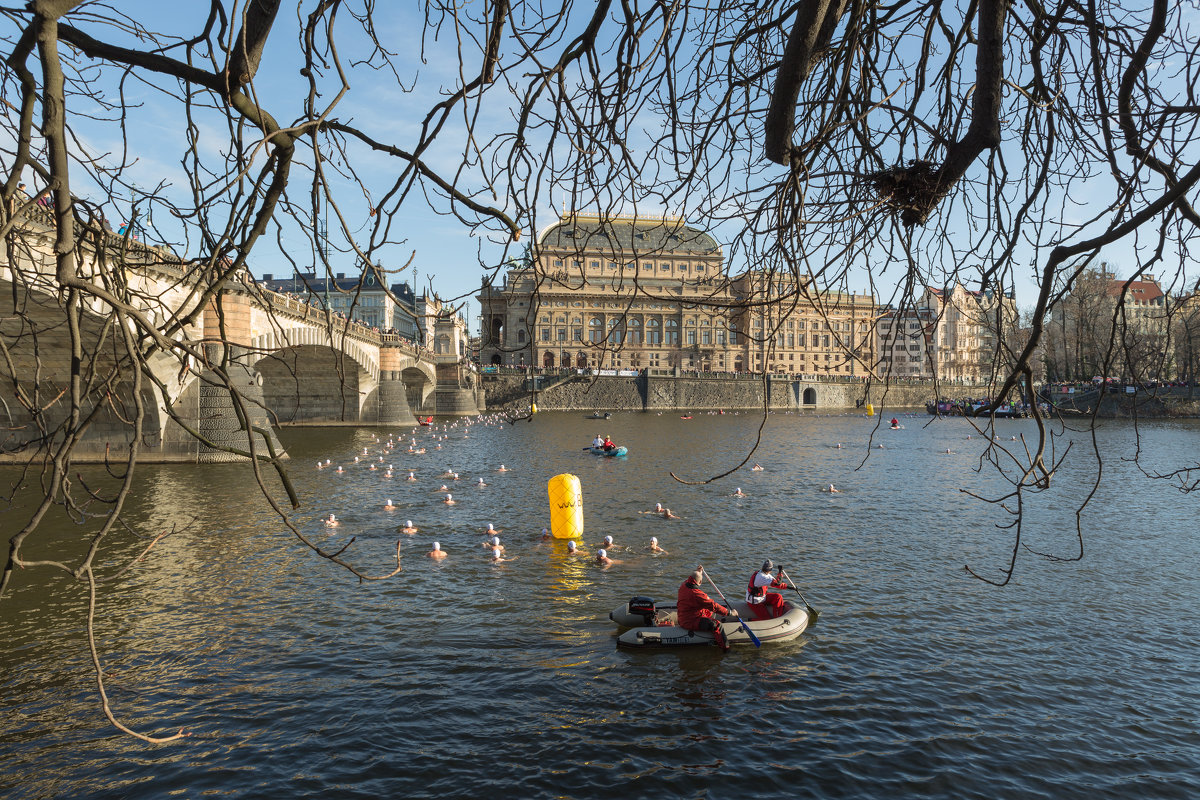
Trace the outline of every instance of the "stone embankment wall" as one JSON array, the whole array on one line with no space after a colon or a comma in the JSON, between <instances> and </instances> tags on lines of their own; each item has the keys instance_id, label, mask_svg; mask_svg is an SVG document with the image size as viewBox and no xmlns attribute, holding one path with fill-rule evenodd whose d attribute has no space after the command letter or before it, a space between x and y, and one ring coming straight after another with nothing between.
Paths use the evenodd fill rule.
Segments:
<instances>
[{"instance_id":1,"label":"stone embankment wall","mask_svg":"<svg viewBox=\"0 0 1200 800\"><path fill-rule=\"evenodd\" d=\"M858 382L830 382L795 380L781 377L757 378L722 376L575 376L556 383L556 379L543 379L551 388L530 393L528 377L520 376L485 376L483 384L489 408L526 404L535 399L539 410L592 411L631 411L741 409L763 408L764 395L771 410L851 410L871 402L877 409L923 407L933 396L932 384L867 386ZM955 388L966 395L983 391L966 387Z\"/></svg>"},{"instance_id":2,"label":"stone embankment wall","mask_svg":"<svg viewBox=\"0 0 1200 800\"><path fill-rule=\"evenodd\" d=\"M1135 418L1200 418L1200 387L1135 387L1135 392L1128 392L1125 387L1115 387L1105 392L1103 396L1096 390L1087 390L1069 394L1052 392L1045 395L1062 414L1076 416L1090 416L1095 412L1096 417L1122 419Z\"/></svg>"}]
</instances>

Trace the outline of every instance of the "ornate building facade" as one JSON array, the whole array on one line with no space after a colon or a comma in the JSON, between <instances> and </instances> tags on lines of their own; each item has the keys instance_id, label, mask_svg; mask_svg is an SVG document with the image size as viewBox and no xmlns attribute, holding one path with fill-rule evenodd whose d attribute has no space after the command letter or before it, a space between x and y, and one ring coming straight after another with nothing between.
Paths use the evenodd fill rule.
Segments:
<instances>
[{"instance_id":1,"label":"ornate building facade","mask_svg":"<svg viewBox=\"0 0 1200 800\"><path fill-rule=\"evenodd\" d=\"M704 302L725 306L733 299L722 272L723 252L711 236L676 219L571 214L542 230L532 251L537 262L514 263L505 272L503 285L484 284L478 296L482 315L480 359L483 364L528 365L542 367L637 369L649 367L727 370L736 369L733 347L738 343L721 308L706 306Z\"/></svg>"},{"instance_id":2,"label":"ornate building facade","mask_svg":"<svg viewBox=\"0 0 1200 800\"><path fill-rule=\"evenodd\" d=\"M753 269L731 279L726 276L722 250L710 235L673 218L602 217L576 213L568 215L540 232L529 260L508 266L502 285L484 284L478 297L482 310L480 361L485 364L612 369L656 368L724 372L772 372L792 374L866 375L874 362L873 299L866 295L831 293L809 298L806 284L797 289L794 279L781 279Z\"/></svg>"}]
</instances>

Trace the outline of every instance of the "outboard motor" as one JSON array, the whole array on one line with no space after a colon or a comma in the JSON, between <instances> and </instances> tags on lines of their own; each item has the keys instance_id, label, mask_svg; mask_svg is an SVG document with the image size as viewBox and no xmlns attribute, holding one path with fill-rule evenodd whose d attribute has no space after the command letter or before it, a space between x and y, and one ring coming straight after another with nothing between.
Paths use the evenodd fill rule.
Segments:
<instances>
[{"instance_id":1,"label":"outboard motor","mask_svg":"<svg viewBox=\"0 0 1200 800\"><path fill-rule=\"evenodd\" d=\"M645 626L652 627L656 625L656 611L654 599L644 596L633 596L628 604L628 610L631 615L640 615L645 621Z\"/></svg>"}]
</instances>

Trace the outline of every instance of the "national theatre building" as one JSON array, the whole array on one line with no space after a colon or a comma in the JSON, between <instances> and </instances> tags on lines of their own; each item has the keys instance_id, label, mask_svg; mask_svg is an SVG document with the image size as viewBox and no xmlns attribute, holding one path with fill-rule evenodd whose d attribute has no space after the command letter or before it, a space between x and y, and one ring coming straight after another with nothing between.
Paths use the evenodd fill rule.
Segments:
<instances>
[{"instance_id":1,"label":"national theatre building","mask_svg":"<svg viewBox=\"0 0 1200 800\"><path fill-rule=\"evenodd\" d=\"M753 269L731 279L725 274L722 249L711 236L677 219L573 214L543 229L527 261L510 265L501 285L485 284L477 296L482 308L480 361L484 364L613 369L671 368L722 372L761 372L863 375L874 361L873 298L863 295L823 295L814 306L810 301L775 302L775 294L794 295L795 286Z\"/></svg>"}]
</instances>

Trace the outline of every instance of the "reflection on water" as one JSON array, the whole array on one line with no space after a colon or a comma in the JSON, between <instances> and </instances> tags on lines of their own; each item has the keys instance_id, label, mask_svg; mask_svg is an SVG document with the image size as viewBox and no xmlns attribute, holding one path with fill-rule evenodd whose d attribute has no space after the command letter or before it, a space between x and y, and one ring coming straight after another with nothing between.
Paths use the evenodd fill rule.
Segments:
<instances>
[{"instance_id":1,"label":"reflection on water","mask_svg":"<svg viewBox=\"0 0 1200 800\"><path fill-rule=\"evenodd\" d=\"M183 744L153 749L114 734L101 718L82 638L85 588L19 574L13 595L0 604L0 794L27 797L199 796L462 796L486 781L501 796L743 796L747 785L770 797L1195 797L1200 756L1194 701L1198 674L1190 621L1200 582L1195 575L1194 501L1163 483L1150 483L1119 457L1132 451L1130 429L1110 424L1101 433L1111 478L1084 514L1086 558L1057 564L1023 554L1014 584L998 591L964 575L964 565L998 576L1012 551L1011 532L996 529L1008 516L959 489L995 497L1007 490L986 468L978 470L983 443L962 421L905 418L905 430L874 430L873 420L773 416L756 457L766 469L686 487L666 474L705 479L743 459L757 417L624 415L605 421L603 432L631 448L628 459L597 458L584 451L596 424L577 415L540 414L530 423L410 433L385 457L395 478L352 461L382 449L371 431L288 429L283 435L305 503L291 518L307 534L373 573L387 572L400 538L404 572L388 582L361 583L304 549L256 496L251 473L242 466L144 467L128 520L146 535L180 529L100 599L97 632L117 715L138 729L159 733L184 725L195 734ZM799 581L821 620L795 642L722 655L714 649L663 652L618 651L607 613L634 593L667 599L698 562L709 569L728 596L740 593L749 574L765 556ZM1092 467L1077 460L1049 493L1030 499L1025 540L1032 549L1069 555L1076 549L1073 505L1088 491ZM541 542L547 520L546 479L563 471L581 477L589 551L608 534L620 564L603 570L559 541ZM1200 437L1194 424L1142 427L1142 450L1168 465L1168 455L1193 453ZM489 522L516 560L489 564L481 546ZM56 525L48 550L77 548L83 536L72 524ZM109 564L138 550L133 535L114 535ZM456 469L455 507L441 504L434 490ZM657 501L683 517L670 521L642 513ZM436 563L424 555L434 539L450 554ZM1003 437L1030 427L1022 421L1000 423ZM411 518L421 532L409 537L397 531ZM344 522L336 530L321 523L330 512ZM429 452L406 453L409 435ZM311 468L319 457L345 472ZM648 552L652 535L670 552Z\"/></svg>"}]
</instances>

